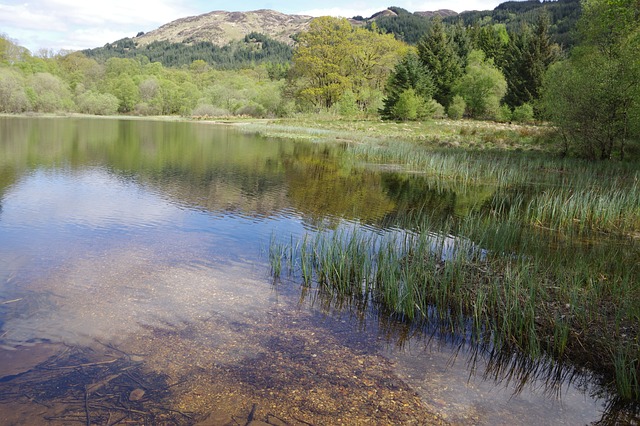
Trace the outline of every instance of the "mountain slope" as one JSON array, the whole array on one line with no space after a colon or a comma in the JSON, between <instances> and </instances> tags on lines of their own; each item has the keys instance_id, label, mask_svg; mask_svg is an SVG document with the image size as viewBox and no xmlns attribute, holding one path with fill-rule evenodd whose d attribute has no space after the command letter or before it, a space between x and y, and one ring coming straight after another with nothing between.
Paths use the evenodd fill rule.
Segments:
<instances>
[{"instance_id":1,"label":"mountain slope","mask_svg":"<svg viewBox=\"0 0 640 426\"><path fill-rule=\"evenodd\" d=\"M145 34L139 36L134 39L137 46L144 46L155 41L166 41L172 43L184 43L189 44L204 41L223 47L233 41L240 40L250 33L255 32L264 34L275 40L292 45L291 35L296 34L308 28L309 22L314 18L310 16L298 15L288 15L276 11L263 9L249 12L237 12L215 11L202 15L184 18L173 21Z\"/></svg>"}]
</instances>

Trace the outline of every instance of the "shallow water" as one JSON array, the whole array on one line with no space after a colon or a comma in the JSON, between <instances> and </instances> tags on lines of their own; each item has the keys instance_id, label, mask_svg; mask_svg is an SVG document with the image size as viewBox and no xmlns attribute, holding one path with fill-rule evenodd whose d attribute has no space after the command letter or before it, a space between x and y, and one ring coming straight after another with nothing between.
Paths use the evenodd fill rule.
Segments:
<instances>
[{"instance_id":1,"label":"shallow water","mask_svg":"<svg viewBox=\"0 0 640 426\"><path fill-rule=\"evenodd\" d=\"M272 236L296 235L346 221L375 228L419 200L420 177L404 181L393 172L354 168L340 162L340 153L319 145L263 139L242 134L232 128L195 123L65 118L4 118L0 122L0 424L113 424L117 421L177 424L243 424L252 419L274 424L555 424L578 425L600 420L606 401L592 397L596 387L565 382L558 392L549 392L542 380L532 380L521 390L515 381L484 379L488 359L480 357L471 365L473 350L379 318L374 312L335 307L313 293L302 294L298 282L272 282L266 253ZM456 210L455 197L447 197L437 205L443 212ZM433 196L425 180L423 193ZM144 390L141 399L131 391Z\"/></svg>"}]
</instances>

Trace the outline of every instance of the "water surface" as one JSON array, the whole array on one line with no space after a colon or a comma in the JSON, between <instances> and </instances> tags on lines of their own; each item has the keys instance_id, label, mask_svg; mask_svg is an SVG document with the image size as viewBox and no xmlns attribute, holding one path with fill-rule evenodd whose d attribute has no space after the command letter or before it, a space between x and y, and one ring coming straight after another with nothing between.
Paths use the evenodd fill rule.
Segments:
<instances>
[{"instance_id":1,"label":"water surface","mask_svg":"<svg viewBox=\"0 0 640 426\"><path fill-rule=\"evenodd\" d=\"M474 349L425 330L416 330L375 314L322 301L318 294L301 292L299 284L286 279L273 283L267 253L272 236L285 238L348 222L381 233L403 212L426 203L440 215L461 214L491 192L460 194L434 188L424 177L376 168L359 168L342 160L340 147L253 137L233 128L202 123L76 118L0 118L0 400L1 424L113 424L117 421L182 424L224 424L254 419L273 424L550 424L584 424L601 419L606 401L591 396L598 390L586 380L563 381L550 390L542 377L520 386L506 371L491 378L489 358L473 357Z\"/></svg>"}]
</instances>

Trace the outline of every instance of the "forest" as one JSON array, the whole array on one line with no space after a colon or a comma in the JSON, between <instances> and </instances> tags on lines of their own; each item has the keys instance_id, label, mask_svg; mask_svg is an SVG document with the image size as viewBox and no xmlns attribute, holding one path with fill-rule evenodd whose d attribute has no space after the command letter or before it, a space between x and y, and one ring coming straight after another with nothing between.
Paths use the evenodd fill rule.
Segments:
<instances>
[{"instance_id":1,"label":"forest","mask_svg":"<svg viewBox=\"0 0 640 426\"><path fill-rule=\"evenodd\" d=\"M382 17L366 25L353 25L349 20L329 17L315 18L307 31L296 35L293 48L255 32L222 48L203 42L189 45L158 42L137 48L134 39L124 39L90 51L33 54L6 35L0 38L0 113L46 113L73 112L89 114L178 115L197 117L282 117L300 114L329 113L346 120L371 119L406 121L441 119L491 120L500 122L551 123L552 136L564 154L594 159L622 159L639 155L637 145L640 119L640 4L633 0L565 0L550 2L507 2L487 12L466 12L454 17L422 17L394 7L397 17Z\"/></svg>"}]
</instances>

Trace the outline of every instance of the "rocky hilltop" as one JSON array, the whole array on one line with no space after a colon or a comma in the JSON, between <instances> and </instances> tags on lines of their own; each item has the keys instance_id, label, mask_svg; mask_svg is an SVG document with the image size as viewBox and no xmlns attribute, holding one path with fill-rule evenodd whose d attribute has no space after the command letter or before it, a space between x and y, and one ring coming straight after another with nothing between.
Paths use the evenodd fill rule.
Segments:
<instances>
[{"instance_id":1,"label":"rocky hilltop","mask_svg":"<svg viewBox=\"0 0 640 426\"><path fill-rule=\"evenodd\" d=\"M162 26L157 29L136 37L135 41L138 46L143 46L155 41L168 41L174 43L184 43L189 44L194 42L207 41L220 46L225 45L232 41L241 39L246 35L252 32L262 33L276 40L289 44L294 44L290 36L308 28L309 23L314 17L302 15L289 15L271 10L256 10L258 11L241 12L214 11L206 14L178 19Z\"/></svg>"},{"instance_id":2,"label":"rocky hilltop","mask_svg":"<svg viewBox=\"0 0 640 426\"><path fill-rule=\"evenodd\" d=\"M251 32L256 32L264 34L278 41L292 45L294 41L291 36L307 29L313 17L304 15L290 15L272 10L263 9L254 11L242 12L213 11L202 15L183 18L173 21L145 34L138 35L134 40L136 45L141 47L156 41L166 41L172 43L181 43L190 44L196 42L206 41L222 47L233 41L239 40ZM362 25L369 21L373 21L381 17L398 16L393 10L387 9L375 14L369 18L362 21L352 21L353 24ZM428 17L437 16L445 17L458 14L450 10L439 10L431 12L414 12L415 15Z\"/></svg>"},{"instance_id":3,"label":"rocky hilltop","mask_svg":"<svg viewBox=\"0 0 640 426\"><path fill-rule=\"evenodd\" d=\"M442 18L453 16L457 16L459 14L458 13L452 10L446 9L442 9L440 10L434 11L414 12L415 15L431 18L438 16Z\"/></svg>"}]
</instances>

